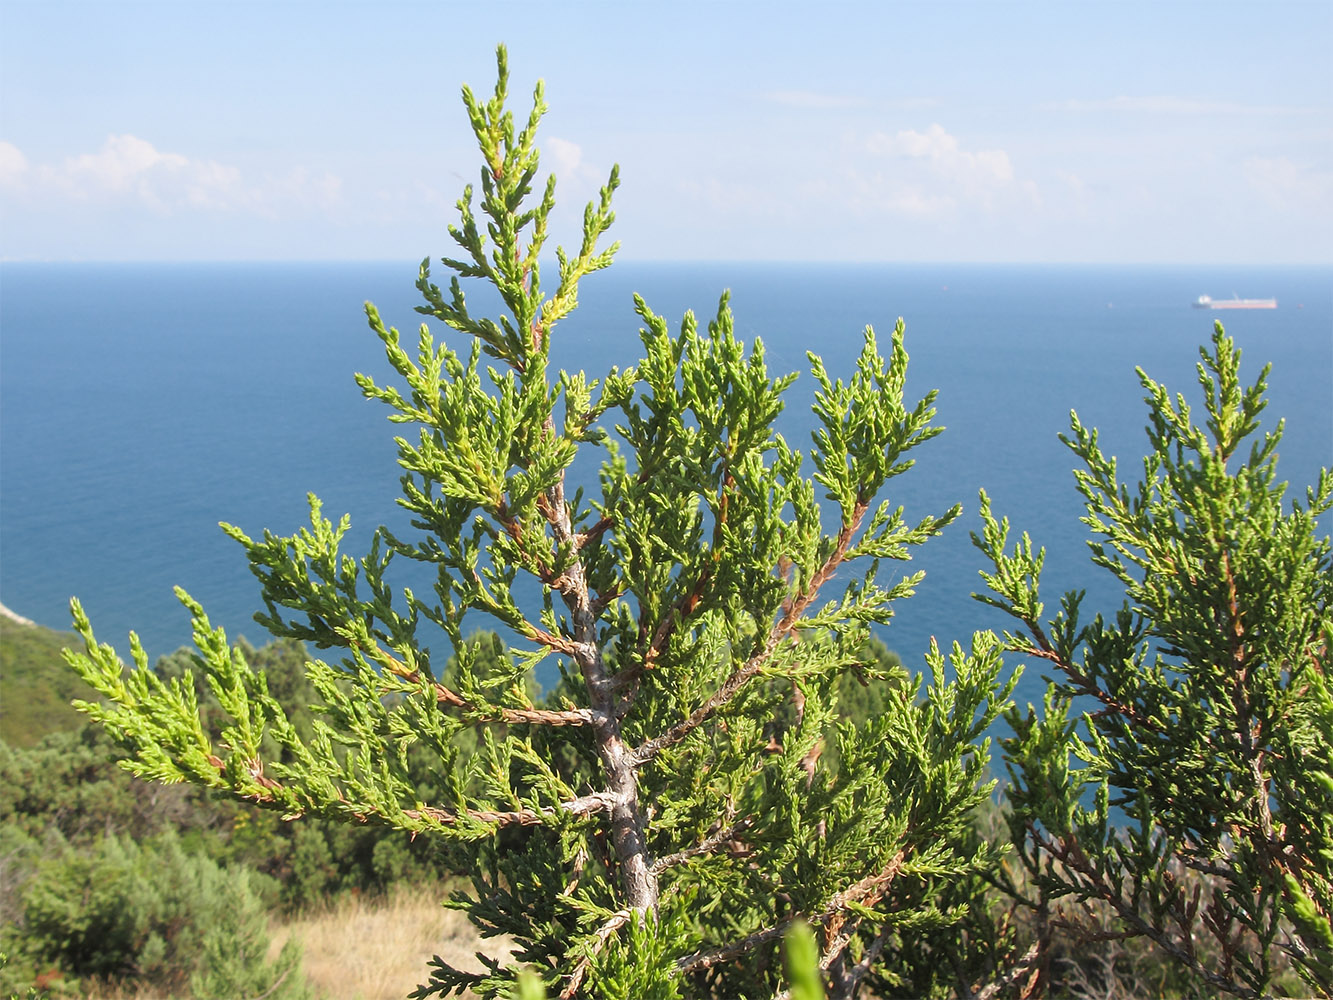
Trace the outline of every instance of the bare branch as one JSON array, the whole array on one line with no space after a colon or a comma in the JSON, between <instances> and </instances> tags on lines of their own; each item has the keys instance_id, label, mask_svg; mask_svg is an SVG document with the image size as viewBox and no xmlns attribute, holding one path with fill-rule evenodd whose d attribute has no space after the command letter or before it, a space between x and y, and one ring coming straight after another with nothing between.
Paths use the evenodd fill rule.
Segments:
<instances>
[{"instance_id":1,"label":"bare branch","mask_svg":"<svg viewBox=\"0 0 1333 1000\"><path fill-rule=\"evenodd\" d=\"M1199 976L1212 987L1248 1000L1257 1000L1262 994L1230 979L1204 968L1193 953L1192 934L1185 934L1184 939L1188 944L1182 948L1165 930L1143 919L1139 907L1124 899L1120 891L1110 884L1105 874L1092 866L1076 841L1063 840L1058 844L1041 834L1029 824L1029 830L1037 847L1058 861L1068 870L1080 875L1087 890L1110 905L1126 924L1155 943L1175 960Z\"/></svg>"},{"instance_id":2,"label":"bare branch","mask_svg":"<svg viewBox=\"0 0 1333 1000\"><path fill-rule=\"evenodd\" d=\"M606 515L585 532L579 533L574 536L576 545L580 551L598 538L607 530L614 525L614 517Z\"/></svg>"},{"instance_id":3,"label":"bare branch","mask_svg":"<svg viewBox=\"0 0 1333 1000\"><path fill-rule=\"evenodd\" d=\"M1008 988L1030 972L1041 961L1044 941L1038 938L1029 948L1002 976L967 996L965 1000L989 1000Z\"/></svg>"},{"instance_id":4,"label":"bare branch","mask_svg":"<svg viewBox=\"0 0 1333 1000\"><path fill-rule=\"evenodd\" d=\"M652 866L653 874L659 875L666 870L684 863L694 857L709 853L721 845L735 839L754 824L754 817L747 817L730 826L719 830L695 845L659 859Z\"/></svg>"},{"instance_id":5,"label":"bare branch","mask_svg":"<svg viewBox=\"0 0 1333 1000\"><path fill-rule=\"evenodd\" d=\"M685 720L655 738L646 741L633 751L632 758L636 767L649 761L662 751L680 742L701 725L719 708L730 702L745 684L760 672L777 643L776 631L771 641L760 654L753 657L741 668L732 674L719 689Z\"/></svg>"},{"instance_id":6,"label":"bare branch","mask_svg":"<svg viewBox=\"0 0 1333 1000\"><path fill-rule=\"evenodd\" d=\"M656 911L659 892L656 876L649 869L644 813L639 803L637 781L632 753L621 735L616 698L598 642L597 620L583 563L577 556L564 570L558 591L569 612L574 641L560 640L569 643L568 655L577 663L584 680L594 715L594 741L605 779L605 795L610 801L610 832L618 866L619 879L628 907L641 912ZM577 545L562 474L537 503L550 525L558 546ZM555 434L553 419L548 415L545 432Z\"/></svg>"},{"instance_id":7,"label":"bare branch","mask_svg":"<svg viewBox=\"0 0 1333 1000\"><path fill-rule=\"evenodd\" d=\"M894 928L890 925L883 928L865 952L862 958L846 975L847 996L855 996L857 990L886 945L889 938L894 932Z\"/></svg>"},{"instance_id":8,"label":"bare branch","mask_svg":"<svg viewBox=\"0 0 1333 1000\"><path fill-rule=\"evenodd\" d=\"M1025 620L1024 622L1038 644L1034 647L1017 648L1012 650L1051 662L1070 678L1078 688L1080 694L1090 696L1127 719L1150 730L1161 733L1166 732L1166 727L1157 721L1143 715L1135 706L1119 700L1097 684L1074 664L1060 656L1037 623Z\"/></svg>"}]
</instances>

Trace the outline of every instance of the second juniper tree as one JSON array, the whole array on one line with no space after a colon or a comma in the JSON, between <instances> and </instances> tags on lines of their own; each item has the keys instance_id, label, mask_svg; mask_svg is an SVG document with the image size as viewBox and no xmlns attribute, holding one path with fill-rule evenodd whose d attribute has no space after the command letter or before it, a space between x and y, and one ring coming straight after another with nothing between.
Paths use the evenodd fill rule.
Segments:
<instances>
[{"instance_id":1,"label":"second juniper tree","mask_svg":"<svg viewBox=\"0 0 1333 1000\"><path fill-rule=\"evenodd\" d=\"M504 50L490 99L463 94L483 161L480 192L464 191L444 288L421 266L424 323L410 348L369 304L366 313L397 377L391 384L358 375L360 388L406 430L397 442L409 531L378 530L370 553L359 560L341 551L348 520L330 521L312 496L310 525L288 536L229 528L263 583L266 628L332 653L307 667L321 700L312 738L303 739L243 655L182 591L195 622L197 661L226 717L216 740L202 725L190 677L162 682L135 643L131 672L74 608L87 648L71 662L108 700L84 707L133 749L127 766L149 780L195 782L297 817L316 815L387 826L444 843L472 888L451 898L485 934L510 935L514 956L469 973L437 963L420 995L469 988L482 996L509 995L518 966L533 968L554 997L770 996L783 988L782 937L799 920L816 928L820 966L835 996L853 996L873 971L881 988L941 989L958 967L921 951L917 935L961 919L967 900L947 891L995 861L967 836L968 814L989 792L982 734L1008 698L994 642L928 654L926 678L886 685L883 712L859 728L839 721L835 692L841 675L884 679L865 642L919 582L902 564L959 514L956 507L911 523L885 494L935 434L933 395L907 403L902 323L882 347L871 330L845 379L810 355L818 430L806 454L774 431L792 375L770 373L761 343L738 340L726 298L704 326L688 313L676 330L638 299L643 359L630 370L552 372L550 348L586 277L611 263L616 246L603 247L617 174L586 209L580 246L542 267L556 183L549 177L538 196L537 126L546 108L540 84L526 122L509 112ZM464 633L485 624L513 636L508 657L481 658ZM428 594L391 585L392 562L423 562L434 578ZM418 800L408 758L425 753L440 781L439 800ZM497 317L474 315L463 293L468 280L492 286L504 307ZM573 459L592 448L603 454L598 482L572 483ZM533 670L553 658L563 679L552 696L534 698Z\"/></svg>"},{"instance_id":2,"label":"second juniper tree","mask_svg":"<svg viewBox=\"0 0 1333 1000\"><path fill-rule=\"evenodd\" d=\"M1124 483L1117 462L1075 415L1066 443L1083 466L1074 475L1085 504L1093 563L1114 575L1125 596L1118 611L1087 617L1081 590L1063 595L1058 613L1047 618L1039 594L1043 555L1026 535L1010 549L1008 521L995 519L982 495L983 533L974 539L991 563L984 600L1008 612L1019 626L1000 641L1052 671L1043 712L1010 713L1015 736L1006 742L1009 819L1034 909L1069 942L1105 948L1105 941L1148 941L1199 995L1265 996L1290 966L1303 980L1295 995L1328 995L1333 988L1333 699L1326 673L1333 632L1333 551L1317 520L1333 508L1333 474L1324 468L1303 499L1284 504L1287 485L1276 474L1283 424L1261 433L1268 369L1249 387L1240 380L1241 351L1219 324L1197 367L1202 413L1139 370L1149 410L1147 454L1138 483ZM1027 957L1035 962L1051 943L1047 935Z\"/></svg>"}]
</instances>

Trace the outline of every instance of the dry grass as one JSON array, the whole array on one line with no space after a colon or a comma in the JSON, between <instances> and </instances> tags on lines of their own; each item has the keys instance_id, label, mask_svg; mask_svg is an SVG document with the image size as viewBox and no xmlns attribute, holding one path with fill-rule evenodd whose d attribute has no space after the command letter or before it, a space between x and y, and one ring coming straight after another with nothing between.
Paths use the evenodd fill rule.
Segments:
<instances>
[{"instance_id":1,"label":"dry grass","mask_svg":"<svg viewBox=\"0 0 1333 1000\"><path fill-rule=\"evenodd\" d=\"M436 954L455 967L480 970L475 951L498 956L509 953L504 939L480 939L463 914L440 907L438 888L431 893L400 890L385 898L346 897L331 905L280 923L274 927L270 954L274 957L289 938L295 935L302 944L302 970L320 995L335 1000L401 1000L427 978L427 964Z\"/></svg>"}]
</instances>

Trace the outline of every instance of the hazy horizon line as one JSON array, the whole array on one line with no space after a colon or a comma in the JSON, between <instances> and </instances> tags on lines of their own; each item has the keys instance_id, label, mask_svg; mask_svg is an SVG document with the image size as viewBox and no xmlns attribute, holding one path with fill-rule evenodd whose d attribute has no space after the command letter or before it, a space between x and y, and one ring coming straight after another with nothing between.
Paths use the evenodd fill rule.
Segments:
<instances>
[{"instance_id":1,"label":"hazy horizon line","mask_svg":"<svg viewBox=\"0 0 1333 1000\"><path fill-rule=\"evenodd\" d=\"M1073 267L1292 268L1333 269L1333 260L1246 261L1242 260L1194 261L1141 259L1137 260L1003 259L830 259L778 258L632 257L617 258L615 265L699 265L836 267L859 266L1035 266L1056 268ZM176 257L90 258L68 257L0 257L0 265L80 264L101 266L154 264L162 265L310 265L419 264L421 259L413 255L398 257L217 257ZM555 265L556 259L540 261L544 268ZM428 258L435 266L441 259L432 255Z\"/></svg>"}]
</instances>

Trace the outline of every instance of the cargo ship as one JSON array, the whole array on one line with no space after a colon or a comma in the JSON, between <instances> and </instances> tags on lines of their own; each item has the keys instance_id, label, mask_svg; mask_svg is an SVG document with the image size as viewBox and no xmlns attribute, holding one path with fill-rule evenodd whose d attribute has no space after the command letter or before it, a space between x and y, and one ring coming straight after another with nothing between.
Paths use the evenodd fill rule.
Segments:
<instances>
[{"instance_id":1,"label":"cargo ship","mask_svg":"<svg viewBox=\"0 0 1333 1000\"><path fill-rule=\"evenodd\" d=\"M1213 299L1207 295L1202 295L1194 303L1194 307L1198 308L1219 309L1277 309L1277 302L1275 298L1259 299L1243 299L1236 297L1229 299Z\"/></svg>"}]
</instances>

